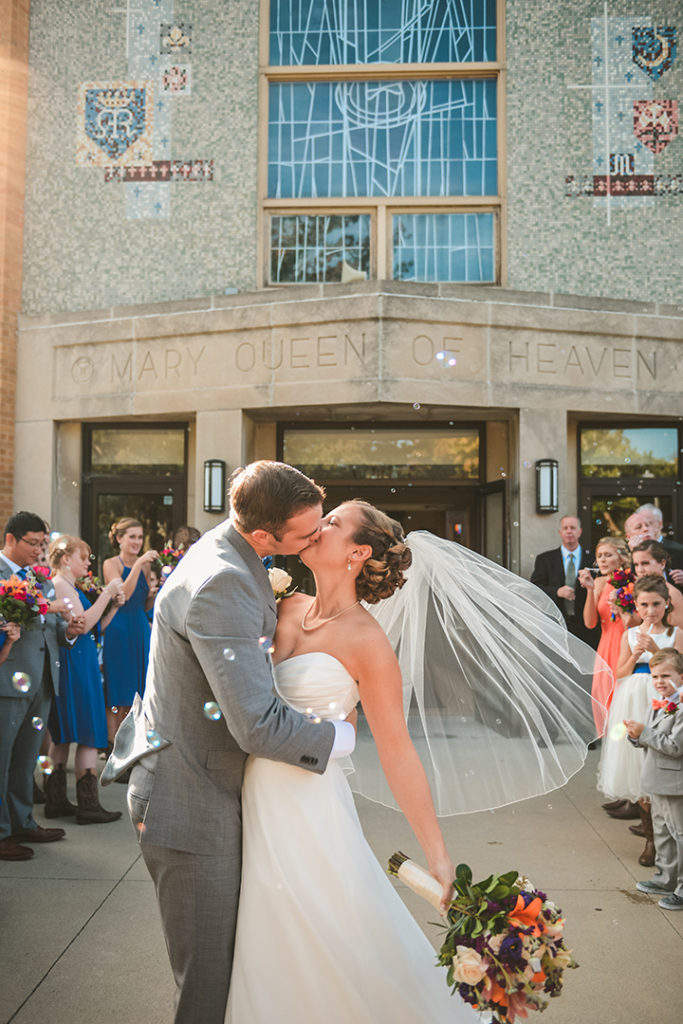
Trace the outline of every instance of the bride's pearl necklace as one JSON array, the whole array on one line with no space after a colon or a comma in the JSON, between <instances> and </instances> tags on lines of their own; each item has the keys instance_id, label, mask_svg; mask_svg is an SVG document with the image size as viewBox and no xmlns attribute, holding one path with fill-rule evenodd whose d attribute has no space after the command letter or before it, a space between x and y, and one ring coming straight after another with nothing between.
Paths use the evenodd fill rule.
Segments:
<instances>
[{"instance_id":1,"label":"bride's pearl necklace","mask_svg":"<svg viewBox=\"0 0 683 1024\"><path fill-rule=\"evenodd\" d=\"M360 603L357 599L352 604L347 606L332 616L321 619L313 625L306 625L306 618L313 605L309 606L303 616L301 622L301 627L303 631L310 632L315 630L339 617Z\"/></svg>"}]
</instances>

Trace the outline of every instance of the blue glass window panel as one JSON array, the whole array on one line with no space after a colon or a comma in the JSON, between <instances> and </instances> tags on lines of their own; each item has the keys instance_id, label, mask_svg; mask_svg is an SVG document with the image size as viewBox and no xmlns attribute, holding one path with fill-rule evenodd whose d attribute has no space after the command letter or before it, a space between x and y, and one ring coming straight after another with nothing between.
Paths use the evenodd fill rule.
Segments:
<instances>
[{"instance_id":1,"label":"blue glass window panel","mask_svg":"<svg viewBox=\"0 0 683 1024\"><path fill-rule=\"evenodd\" d=\"M344 265L368 277L370 269L370 241L371 219L366 213L345 215L295 215L271 217L271 269L270 284L341 281Z\"/></svg>"},{"instance_id":2,"label":"blue glass window panel","mask_svg":"<svg viewBox=\"0 0 683 1024\"><path fill-rule=\"evenodd\" d=\"M418 281L495 282L494 235L494 213L484 213L408 214L395 215L393 221L393 275L395 279Z\"/></svg>"},{"instance_id":3,"label":"blue glass window panel","mask_svg":"<svg viewBox=\"0 0 683 1024\"><path fill-rule=\"evenodd\" d=\"M289 66L330 64L413 63L496 61L496 0L270 0L270 65Z\"/></svg>"},{"instance_id":4,"label":"blue glass window panel","mask_svg":"<svg viewBox=\"0 0 683 1024\"><path fill-rule=\"evenodd\" d=\"M277 83L270 84L269 197L276 198L436 195L484 195L497 193L496 81L492 79L440 81ZM323 162L326 173L319 171Z\"/></svg>"}]
</instances>

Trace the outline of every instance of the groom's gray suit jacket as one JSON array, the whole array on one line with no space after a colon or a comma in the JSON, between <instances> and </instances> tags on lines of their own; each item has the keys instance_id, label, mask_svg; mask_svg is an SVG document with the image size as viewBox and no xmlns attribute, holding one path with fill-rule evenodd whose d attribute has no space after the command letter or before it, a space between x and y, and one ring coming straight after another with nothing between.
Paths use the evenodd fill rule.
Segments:
<instances>
[{"instance_id":1,"label":"groom's gray suit jacket","mask_svg":"<svg viewBox=\"0 0 683 1024\"><path fill-rule=\"evenodd\" d=\"M192 546L164 585L156 602L144 703L150 748L154 749L155 731L170 744L140 761L133 770L129 792L131 807L138 801L148 801L139 841L191 853L221 854L234 845L243 772L248 752L323 773L335 738L332 723L312 723L274 697L269 644L262 638L272 638L276 627L276 605L266 570L254 550L227 521ZM204 709L211 702L217 703L223 716L216 722Z\"/></svg>"}]
</instances>

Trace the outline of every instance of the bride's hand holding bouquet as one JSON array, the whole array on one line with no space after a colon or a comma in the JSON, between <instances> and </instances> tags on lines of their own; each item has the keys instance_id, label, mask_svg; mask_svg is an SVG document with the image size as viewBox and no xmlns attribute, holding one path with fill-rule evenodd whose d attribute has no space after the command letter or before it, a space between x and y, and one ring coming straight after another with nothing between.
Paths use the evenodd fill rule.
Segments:
<instances>
[{"instance_id":1,"label":"bride's hand holding bouquet","mask_svg":"<svg viewBox=\"0 0 683 1024\"><path fill-rule=\"evenodd\" d=\"M441 911L446 920L443 925L446 935L438 954L438 963L447 968L446 983L476 1010L490 1012L496 1024L512 1024L517 1017L526 1017L529 1009L545 1010L550 998L561 995L564 969L578 966L563 941L564 920L555 904L515 871L490 876L481 882L473 883L471 870L465 863L457 866L453 885L454 893L444 912L440 883L429 873L401 853L395 853L389 860L389 871Z\"/></svg>"}]
</instances>

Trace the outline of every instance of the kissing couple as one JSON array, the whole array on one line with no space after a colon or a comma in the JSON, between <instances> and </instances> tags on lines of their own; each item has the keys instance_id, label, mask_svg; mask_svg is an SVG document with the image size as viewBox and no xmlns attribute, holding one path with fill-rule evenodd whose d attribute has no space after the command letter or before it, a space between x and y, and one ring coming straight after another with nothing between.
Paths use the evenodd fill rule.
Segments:
<instances>
[{"instance_id":1,"label":"kissing couple","mask_svg":"<svg viewBox=\"0 0 683 1024\"><path fill-rule=\"evenodd\" d=\"M425 765L433 757L432 788L454 792L461 811L472 789L481 790L489 808L559 786L581 766L595 729L586 682L592 675L595 653L567 634L553 607L535 587L460 546L425 534L411 534L409 547L399 524L365 501L347 501L323 517L323 489L290 465L261 460L236 473L230 488L230 518L203 536L186 554L157 597L144 702L131 711L105 772L110 780L133 763L128 793L129 811L154 885L176 987L175 1024L270 1024L274 1021L337 1024L473 1024L480 1016L458 996L451 996L429 943L399 897L363 836L343 764L356 745L355 707L361 701L378 760L368 796L400 806L442 891L442 908L451 897L454 868L439 826ZM315 577L315 598L299 592L277 602L263 558L296 553ZM412 684L423 727L420 759L406 725ZM482 764L482 784L472 788L463 766ZM585 648L583 689L577 681L577 648ZM405 689L395 647L412 678ZM431 569L410 567L414 550ZM444 663L444 627L453 653ZM464 677L457 681L455 665L467 665ZM504 613L492 615L492 599ZM404 593L409 601L396 618ZM499 746L507 756L495 764ZM426 666L434 673L435 696Z\"/></svg>"}]
</instances>

